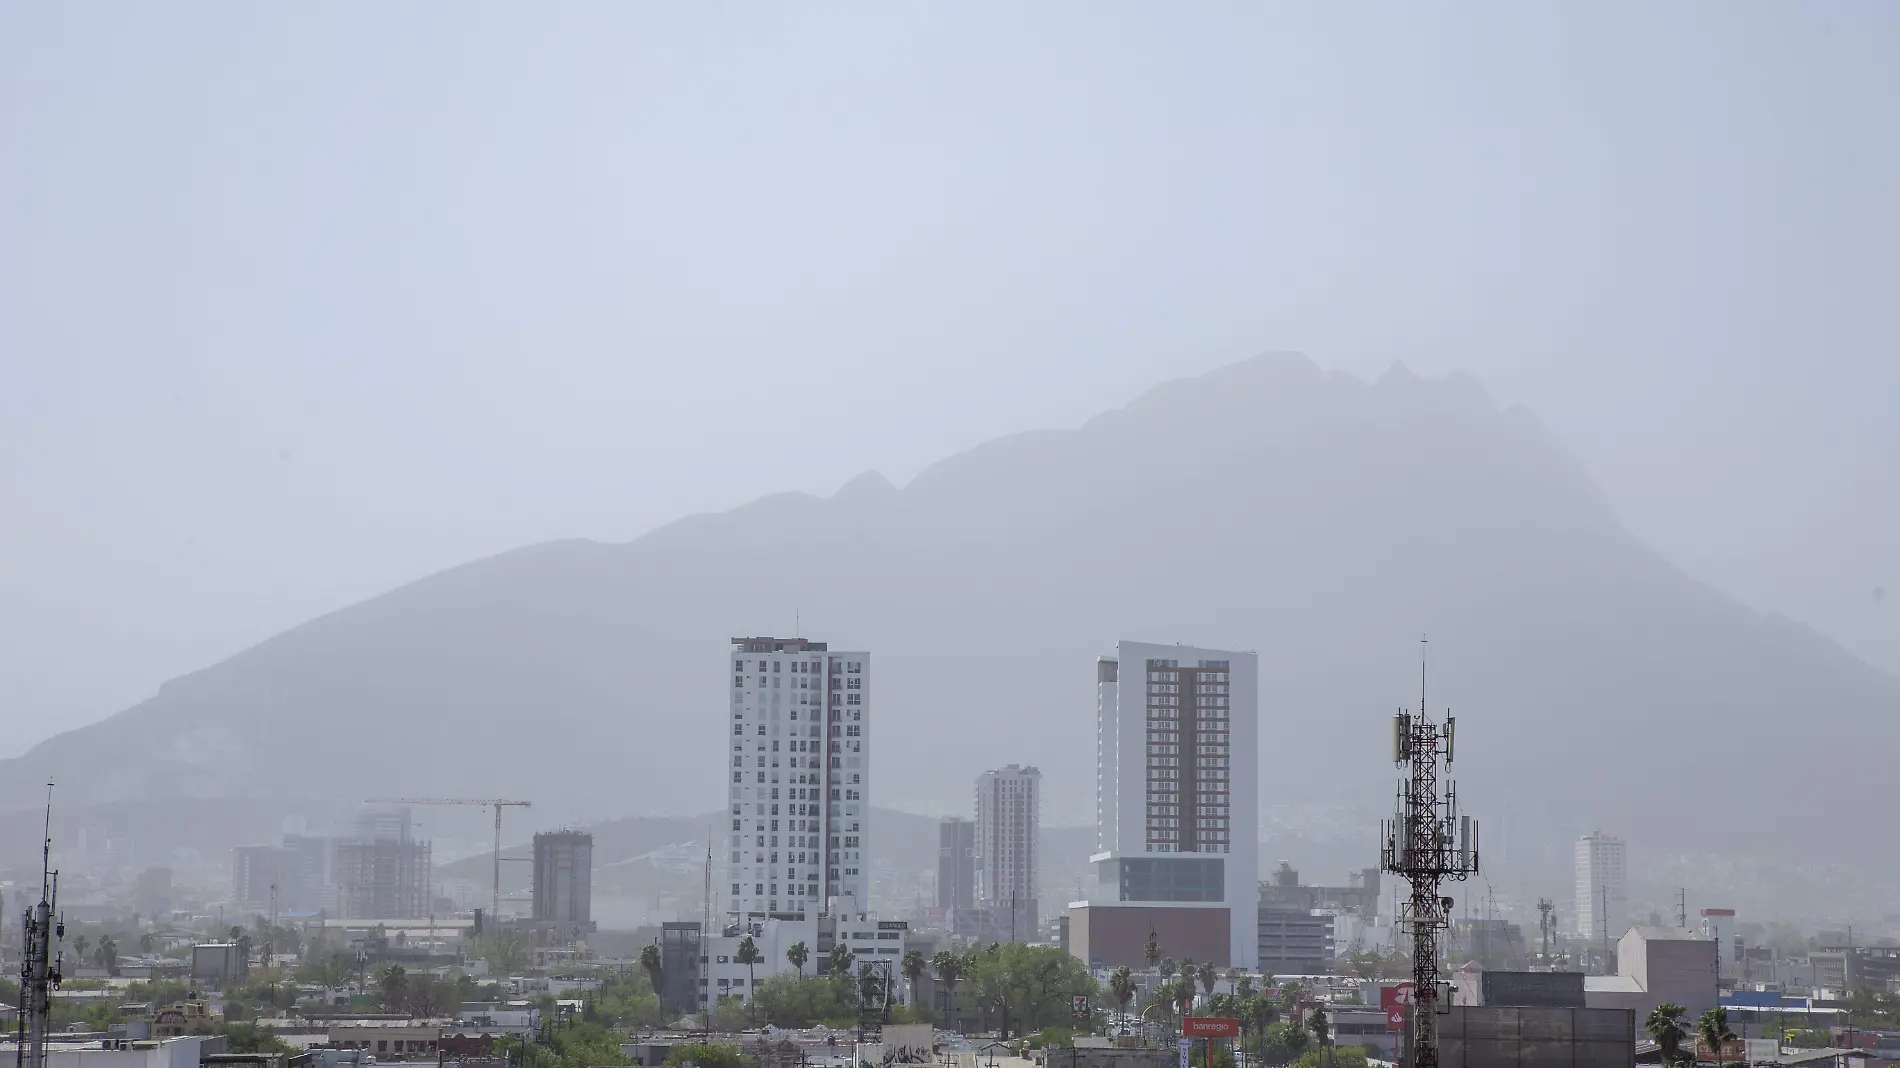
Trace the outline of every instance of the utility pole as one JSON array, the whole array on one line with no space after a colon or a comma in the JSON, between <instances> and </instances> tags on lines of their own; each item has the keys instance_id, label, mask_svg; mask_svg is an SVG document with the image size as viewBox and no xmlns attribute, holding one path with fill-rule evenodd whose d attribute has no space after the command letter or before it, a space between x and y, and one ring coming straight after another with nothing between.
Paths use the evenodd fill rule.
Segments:
<instances>
[{"instance_id":1,"label":"utility pole","mask_svg":"<svg viewBox=\"0 0 1900 1068\"><path fill-rule=\"evenodd\" d=\"M1603 969L1602 974L1608 974L1609 950L1608 925L1607 884L1600 887L1600 931L1601 953L1599 968Z\"/></svg>"},{"instance_id":2,"label":"utility pole","mask_svg":"<svg viewBox=\"0 0 1900 1068\"><path fill-rule=\"evenodd\" d=\"M1439 895L1440 884L1447 879L1462 881L1479 870L1476 824L1458 811L1455 785L1447 778L1455 746L1455 719L1448 714L1442 725L1431 720L1426 711L1423 661L1421 665L1421 698L1417 715L1402 710L1395 716L1393 762L1406 770L1399 784L1395 816L1381 827L1383 870L1406 878L1412 892L1401 917L1413 934L1413 1051L1409 1068L1438 1068L1439 933L1448 926L1453 899ZM1440 778L1446 778L1441 797Z\"/></svg>"}]
</instances>

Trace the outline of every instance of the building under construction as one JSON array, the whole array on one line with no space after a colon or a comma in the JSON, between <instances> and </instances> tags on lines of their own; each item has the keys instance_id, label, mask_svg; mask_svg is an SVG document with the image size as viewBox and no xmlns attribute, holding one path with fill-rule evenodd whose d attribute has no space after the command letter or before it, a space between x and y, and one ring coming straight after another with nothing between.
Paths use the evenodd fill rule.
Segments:
<instances>
[{"instance_id":1,"label":"building under construction","mask_svg":"<svg viewBox=\"0 0 1900 1068\"><path fill-rule=\"evenodd\" d=\"M338 914L341 919L390 919L423 917L430 913L430 890L432 883L431 843L415 838L408 809L396 809L369 813L358 819L354 837L336 843L335 863Z\"/></svg>"},{"instance_id":2,"label":"building under construction","mask_svg":"<svg viewBox=\"0 0 1900 1068\"><path fill-rule=\"evenodd\" d=\"M567 943L581 940L594 929L591 911L592 835L584 831L566 830L538 833L533 838L533 890L532 923L539 941L546 943Z\"/></svg>"}]
</instances>

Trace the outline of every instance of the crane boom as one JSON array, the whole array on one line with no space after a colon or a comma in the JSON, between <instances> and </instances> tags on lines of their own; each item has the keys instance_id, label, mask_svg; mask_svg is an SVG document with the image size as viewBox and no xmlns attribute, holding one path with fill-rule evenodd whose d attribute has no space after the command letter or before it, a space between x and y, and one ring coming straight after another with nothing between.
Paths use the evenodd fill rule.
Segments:
<instances>
[{"instance_id":1,"label":"crane boom","mask_svg":"<svg viewBox=\"0 0 1900 1068\"><path fill-rule=\"evenodd\" d=\"M491 922L499 922L502 811L504 807L531 807L532 802L523 800L498 799L390 798L370 798L365 803L409 805L472 805L494 808L493 881L491 909Z\"/></svg>"}]
</instances>

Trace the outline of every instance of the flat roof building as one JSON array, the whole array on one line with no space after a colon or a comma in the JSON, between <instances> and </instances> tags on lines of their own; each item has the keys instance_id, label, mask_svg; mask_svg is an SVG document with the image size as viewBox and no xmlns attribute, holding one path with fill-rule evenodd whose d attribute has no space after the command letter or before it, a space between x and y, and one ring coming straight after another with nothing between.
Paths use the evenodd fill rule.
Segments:
<instances>
[{"instance_id":1,"label":"flat roof building","mask_svg":"<svg viewBox=\"0 0 1900 1068\"><path fill-rule=\"evenodd\" d=\"M1125 641L1097 664L1097 851L1091 858L1096 876L1088 900L1071 905L1071 951L1092 966L1145 965L1140 954L1128 951L1167 931L1195 948L1163 943L1165 956L1189 956L1224 967L1253 968L1258 957L1257 774L1257 658L1253 653Z\"/></svg>"}]
</instances>

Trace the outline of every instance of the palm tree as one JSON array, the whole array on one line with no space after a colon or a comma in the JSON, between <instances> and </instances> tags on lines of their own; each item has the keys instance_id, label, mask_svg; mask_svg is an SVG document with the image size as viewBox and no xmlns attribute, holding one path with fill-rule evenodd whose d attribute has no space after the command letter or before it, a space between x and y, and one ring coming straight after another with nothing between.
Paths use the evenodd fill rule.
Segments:
<instances>
[{"instance_id":1,"label":"palm tree","mask_svg":"<svg viewBox=\"0 0 1900 1068\"><path fill-rule=\"evenodd\" d=\"M1199 965L1196 973L1203 992L1212 995L1217 979L1217 969L1211 962Z\"/></svg>"},{"instance_id":2,"label":"palm tree","mask_svg":"<svg viewBox=\"0 0 1900 1068\"><path fill-rule=\"evenodd\" d=\"M1251 993L1241 1000L1238 1013L1243 1028L1251 1028L1264 1040L1265 1030L1273 1023L1278 1011L1270 999L1260 993Z\"/></svg>"},{"instance_id":3,"label":"palm tree","mask_svg":"<svg viewBox=\"0 0 1900 1068\"><path fill-rule=\"evenodd\" d=\"M1151 970L1157 968L1161 958L1161 949L1156 932L1151 928L1148 939L1144 947L1144 955Z\"/></svg>"},{"instance_id":4,"label":"palm tree","mask_svg":"<svg viewBox=\"0 0 1900 1068\"><path fill-rule=\"evenodd\" d=\"M794 943L787 949L786 954L788 962L793 964L798 978L802 979L802 970L809 959L809 948L805 942L799 941Z\"/></svg>"},{"instance_id":5,"label":"palm tree","mask_svg":"<svg viewBox=\"0 0 1900 1068\"><path fill-rule=\"evenodd\" d=\"M955 981L965 973L965 959L955 952L944 950L936 953L931 959L931 966L936 978L944 987L941 999L944 1005L944 1013L947 1021L953 1004Z\"/></svg>"},{"instance_id":6,"label":"palm tree","mask_svg":"<svg viewBox=\"0 0 1900 1068\"><path fill-rule=\"evenodd\" d=\"M900 968L910 987L911 1004L916 1008L918 999L918 988L922 978L928 969L928 963L921 951L913 949L906 952L902 958Z\"/></svg>"},{"instance_id":7,"label":"palm tree","mask_svg":"<svg viewBox=\"0 0 1900 1068\"><path fill-rule=\"evenodd\" d=\"M154 935L148 931L141 935L139 941L141 952L148 955L154 951L156 941Z\"/></svg>"},{"instance_id":8,"label":"palm tree","mask_svg":"<svg viewBox=\"0 0 1900 1068\"><path fill-rule=\"evenodd\" d=\"M100 968L107 970L109 974L116 975L118 970L118 947L116 941L109 936L101 937L97 950L97 963Z\"/></svg>"},{"instance_id":9,"label":"palm tree","mask_svg":"<svg viewBox=\"0 0 1900 1068\"><path fill-rule=\"evenodd\" d=\"M1118 968L1111 974L1108 985L1112 997L1116 1004L1118 1013L1123 1017L1123 1033L1126 1033L1125 1013L1136 992L1136 985L1130 970L1126 965Z\"/></svg>"},{"instance_id":10,"label":"palm tree","mask_svg":"<svg viewBox=\"0 0 1900 1068\"><path fill-rule=\"evenodd\" d=\"M1681 1040L1686 1036L1686 1029L1681 1018L1686 1010L1683 1006L1665 1001L1653 1009L1648 1015L1645 1022L1645 1030L1658 1043L1664 1065L1674 1065L1679 1061Z\"/></svg>"},{"instance_id":11,"label":"palm tree","mask_svg":"<svg viewBox=\"0 0 1900 1068\"><path fill-rule=\"evenodd\" d=\"M1172 978L1179 969L1179 964L1173 957L1167 957L1159 961L1158 972L1161 978L1166 979Z\"/></svg>"},{"instance_id":12,"label":"palm tree","mask_svg":"<svg viewBox=\"0 0 1900 1068\"><path fill-rule=\"evenodd\" d=\"M1728 1028L1725 1008L1717 1007L1708 1010L1699 1018L1698 1031L1704 1045L1708 1047L1711 1057L1718 1067L1723 1064L1722 1055L1723 1046L1727 1042L1735 1040L1737 1036Z\"/></svg>"},{"instance_id":13,"label":"palm tree","mask_svg":"<svg viewBox=\"0 0 1900 1068\"><path fill-rule=\"evenodd\" d=\"M1182 1014L1185 1015L1194 1002L1199 971L1191 958L1184 958L1181 964L1179 982L1177 986L1177 994L1182 1006Z\"/></svg>"},{"instance_id":14,"label":"palm tree","mask_svg":"<svg viewBox=\"0 0 1900 1068\"><path fill-rule=\"evenodd\" d=\"M82 934L75 937L73 942L78 959L83 962L86 958L87 948L91 941L88 936Z\"/></svg>"},{"instance_id":15,"label":"palm tree","mask_svg":"<svg viewBox=\"0 0 1900 1068\"><path fill-rule=\"evenodd\" d=\"M1255 993L1254 980L1252 976L1247 974L1241 974L1235 982L1235 993L1237 998L1244 1000L1250 997Z\"/></svg>"},{"instance_id":16,"label":"palm tree","mask_svg":"<svg viewBox=\"0 0 1900 1068\"><path fill-rule=\"evenodd\" d=\"M401 1003L403 991L406 985L406 970L399 964L391 963L378 973L377 982L382 993L385 1011L395 1012Z\"/></svg>"},{"instance_id":17,"label":"palm tree","mask_svg":"<svg viewBox=\"0 0 1900 1068\"><path fill-rule=\"evenodd\" d=\"M747 935L742 938L735 951L734 962L746 965L748 969L748 1011L749 1019L754 1000L753 995L756 989L755 965L764 959L752 936Z\"/></svg>"},{"instance_id":18,"label":"palm tree","mask_svg":"<svg viewBox=\"0 0 1900 1068\"><path fill-rule=\"evenodd\" d=\"M661 948L658 944L648 944L642 948L640 956L641 967L646 971L655 995L661 994L663 974L663 956Z\"/></svg>"}]
</instances>

